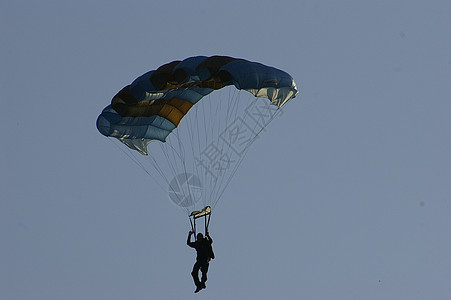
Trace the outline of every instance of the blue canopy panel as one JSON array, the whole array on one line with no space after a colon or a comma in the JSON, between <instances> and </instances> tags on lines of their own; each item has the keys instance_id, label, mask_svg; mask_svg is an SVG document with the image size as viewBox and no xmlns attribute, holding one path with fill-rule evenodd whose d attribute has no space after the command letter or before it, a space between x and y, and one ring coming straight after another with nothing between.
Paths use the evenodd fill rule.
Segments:
<instances>
[{"instance_id":1,"label":"blue canopy panel","mask_svg":"<svg viewBox=\"0 0 451 300\"><path fill-rule=\"evenodd\" d=\"M203 97L214 91L213 89L209 88L204 88L197 86L186 87L182 87L174 89L156 91L150 80L150 77L154 71L151 71L137 78L130 86L130 92L137 101L148 101L160 99L170 99L175 97L181 99L187 100L194 104L196 103ZM194 82L196 80L190 80L190 82Z\"/></svg>"},{"instance_id":2,"label":"blue canopy panel","mask_svg":"<svg viewBox=\"0 0 451 300\"><path fill-rule=\"evenodd\" d=\"M182 71L185 73L186 78L182 81L181 80L180 84L187 84L193 82L199 82L201 81L201 77L199 76L199 72L196 68L203 62L208 58L205 56L198 56L194 57L188 58L180 62L174 69L174 73Z\"/></svg>"},{"instance_id":3,"label":"blue canopy panel","mask_svg":"<svg viewBox=\"0 0 451 300\"><path fill-rule=\"evenodd\" d=\"M107 106L103 111L97 120L97 128L103 135L116 138L131 148L147 156L147 146L151 141L156 140L164 142L169 134L177 127L168 120L157 115L154 115L150 117L121 117L111 106Z\"/></svg>"},{"instance_id":4,"label":"blue canopy panel","mask_svg":"<svg viewBox=\"0 0 451 300\"><path fill-rule=\"evenodd\" d=\"M223 66L220 71L225 71L229 73L231 77L230 81L234 84L237 89L245 90L258 97L268 98L272 104L281 107L290 99L295 97L298 92L293 78L287 73L281 70L258 63L242 60L235 60Z\"/></svg>"}]
</instances>

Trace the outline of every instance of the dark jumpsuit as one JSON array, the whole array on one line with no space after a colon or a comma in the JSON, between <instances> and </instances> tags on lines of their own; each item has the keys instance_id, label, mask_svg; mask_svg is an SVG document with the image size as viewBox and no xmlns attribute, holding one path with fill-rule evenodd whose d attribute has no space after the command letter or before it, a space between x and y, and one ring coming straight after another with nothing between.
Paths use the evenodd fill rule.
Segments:
<instances>
[{"instance_id":1,"label":"dark jumpsuit","mask_svg":"<svg viewBox=\"0 0 451 300\"><path fill-rule=\"evenodd\" d=\"M191 274L197 287L201 284L205 284L207 280L207 275L209 264L210 259L214 259L214 254L211 245L213 241L209 235L206 235L202 240L198 240L194 242L190 242L192 233L189 233L187 241L187 245L191 247L196 249L197 253L196 261L193 267ZM199 268L202 273L202 277L200 282L198 276Z\"/></svg>"}]
</instances>

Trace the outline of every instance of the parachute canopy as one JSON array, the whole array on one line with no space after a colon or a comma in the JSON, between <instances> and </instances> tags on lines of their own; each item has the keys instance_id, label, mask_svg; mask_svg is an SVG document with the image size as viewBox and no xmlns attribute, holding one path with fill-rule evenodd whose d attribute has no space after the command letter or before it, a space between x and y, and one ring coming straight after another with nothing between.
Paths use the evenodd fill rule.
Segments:
<instances>
[{"instance_id":1,"label":"parachute canopy","mask_svg":"<svg viewBox=\"0 0 451 300\"><path fill-rule=\"evenodd\" d=\"M224 56L196 56L180 61L174 61L142 75L118 92L97 119L97 128L104 136L116 138L111 140L115 145L116 139L129 147L118 145L119 149L148 174L162 189L167 191L171 201L187 213L195 230L196 218L204 217L207 230L211 212L221 198L251 146L274 119L284 113L281 107L298 93L294 80L289 74L281 70L255 62ZM161 141L150 145L150 141Z\"/></svg>"},{"instance_id":2,"label":"parachute canopy","mask_svg":"<svg viewBox=\"0 0 451 300\"><path fill-rule=\"evenodd\" d=\"M224 56L198 56L188 58L182 61L174 61L164 65L153 71L147 72L125 87L114 96L110 104L102 112L97 120L97 127L101 134L118 139L132 149L138 151L142 154L147 155L147 146L152 140L166 141L167 137L179 124L188 111L205 96L217 90L227 86L234 86L238 89L247 91L255 96L269 99L271 105L281 107L290 99L295 97L298 92L293 78L287 73L281 70L255 62Z\"/></svg>"}]
</instances>

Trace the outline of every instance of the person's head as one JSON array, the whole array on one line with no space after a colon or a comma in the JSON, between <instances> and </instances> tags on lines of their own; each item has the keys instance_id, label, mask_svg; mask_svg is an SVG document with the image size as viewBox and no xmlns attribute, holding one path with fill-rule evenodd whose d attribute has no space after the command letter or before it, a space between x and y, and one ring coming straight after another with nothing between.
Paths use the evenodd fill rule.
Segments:
<instances>
[{"instance_id":1,"label":"person's head","mask_svg":"<svg viewBox=\"0 0 451 300\"><path fill-rule=\"evenodd\" d=\"M202 240L203 238L203 234L202 233L198 233L197 236L197 240Z\"/></svg>"}]
</instances>

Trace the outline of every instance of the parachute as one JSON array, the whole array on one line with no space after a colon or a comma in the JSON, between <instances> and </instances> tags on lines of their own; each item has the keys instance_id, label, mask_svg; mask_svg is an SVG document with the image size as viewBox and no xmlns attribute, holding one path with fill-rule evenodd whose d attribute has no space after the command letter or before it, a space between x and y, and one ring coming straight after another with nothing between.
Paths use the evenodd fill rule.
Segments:
<instances>
[{"instance_id":1,"label":"parachute","mask_svg":"<svg viewBox=\"0 0 451 300\"><path fill-rule=\"evenodd\" d=\"M170 62L142 75L118 92L113 98L110 105L104 108L97 120L97 127L100 133L107 137L115 138L128 147L117 146L160 185L163 189L167 189L170 199L189 214L194 209L199 210L204 207L215 207L252 144L256 140L275 117L282 114L281 107L298 94L295 82L289 74L279 69L243 59L239 59L226 56L197 56L178 61Z\"/></svg>"}]
</instances>

